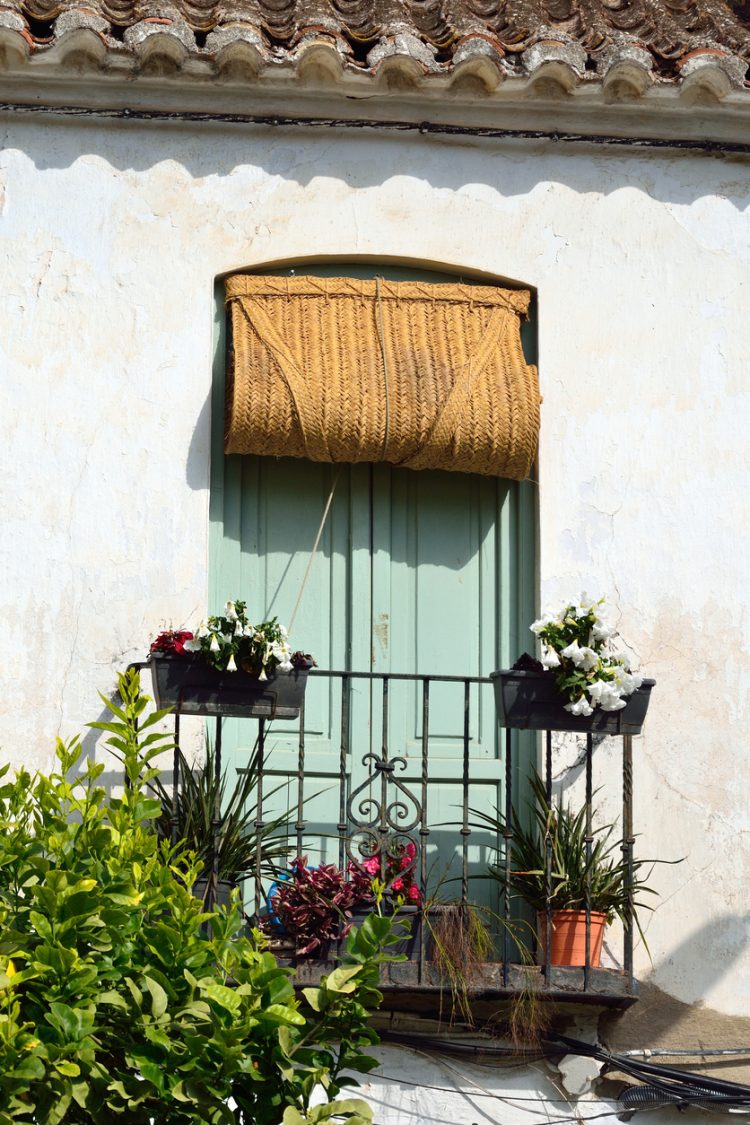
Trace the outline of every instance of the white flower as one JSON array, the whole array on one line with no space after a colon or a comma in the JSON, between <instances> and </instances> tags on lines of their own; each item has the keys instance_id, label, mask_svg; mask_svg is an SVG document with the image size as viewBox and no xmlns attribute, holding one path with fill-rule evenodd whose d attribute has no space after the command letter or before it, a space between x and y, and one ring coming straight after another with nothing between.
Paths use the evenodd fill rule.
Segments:
<instances>
[{"instance_id":1,"label":"white flower","mask_svg":"<svg viewBox=\"0 0 750 1125\"><path fill-rule=\"evenodd\" d=\"M548 625L560 623L558 617L549 611L545 611L541 617L532 623L530 630L538 637Z\"/></svg>"},{"instance_id":2,"label":"white flower","mask_svg":"<svg viewBox=\"0 0 750 1125\"><path fill-rule=\"evenodd\" d=\"M238 616L235 607L235 603L230 600L226 603L224 612L224 616L230 621L236 621Z\"/></svg>"},{"instance_id":3,"label":"white flower","mask_svg":"<svg viewBox=\"0 0 750 1125\"><path fill-rule=\"evenodd\" d=\"M598 705L605 711L613 711L621 709L626 704L621 699L621 691L617 683L609 682L601 680L597 680L588 685L587 690L595 706Z\"/></svg>"},{"instance_id":4,"label":"white flower","mask_svg":"<svg viewBox=\"0 0 750 1125\"><path fill-rule=\"evenodd\" d=\"M252 638L255 634L255 629L253 625L248 623L248 624L244 626L243 635L246 637Z\"/></svg>"},{"instance_id":5,"label":"white flower","mask_svg":"<svg viewBox=\"0 0 750 1125\"><path fill-rule=\"evenodd\" d=\"M208 636L210 632L209 628L205 623L201 623L198 628L197 633L197 638L203 638Z\"/></svg>"},{"instance_id":6,"label":"white flower","mask_svg":"<svg viewBox=\"0 0 750 1125\"><path fill-rule=\"evenodd\" d=\"M561 651L560 655L564 658L572 661L573 664L577 667L581 666L584 660L583 651L577 642L574 641Z\"/></svg>"},{"instance_id":7,"label":"white flower","mask_svg":"<svg viewBox=\"0 0 750 1125\"><path fill-rule=\"evenodd\" d=\"M263 667L260 672L258 679L261 681L267 681L268 678L265 669L265 667Z\"/></svg>"},{"instance_id":8,"label":"white flower","mask_svg":"<svg viewBox=\"0 0 750 1125\"><path fill-rule=\"evenodd\" d=\"M590 600L584 591L581 595L579 603L571 608L576 618L587 617L590 614L595 603Z\"/></svg>"},{"instance_id":9,"label":"white flower","mask_svg":"<svg viewBox=\"0 0 750 1125\"><path fill-rule=\"evenodd\" d=\"M290 659L285 659L278 664L278 669L284 671L291 671L293 668L293 666Z\"/></svg>"},{"instance_id":10,"label":"white flower","mask_svg":"<svg viewBox=\"0 0 750 1125\"><path fill-rule=\"evenodd\" d=\"M227 663L226 668L227 672L237 672L237 667L234 654L232 653Z\"/></svg>"},{"instance_id":11,"label":"white flower","mask_svg":"<svg viewBox=\"0 0 750 1125\"><path fill-rule=\"evenodd\" d=\"M195 639L184 641L183 647L186 651L193 652L200 652L202 647L199 640Z\"/></svg>"},{"instance_id":12,"label":"white flower","mask_svg":"<svg viewBox=\"0 0 750 1125\"><path fill-rule=\"evenodd\" d=\"M545 647L542 654L541 662L544 667L548 669L559 667L561 662L557 653L554 649Z\"/></svg>"},{"instance_id":13,"label":"white flower","mask_svg":"<svg viewBox=\"0 0 750 1125\"><path fill-rule=\"evenodd\" d=\"M216 653L220 651L220 647L218 639L215 633L212 636L210 647L210 651Z\"/></svg>"},{"instance_id":14,"label":"white flower","mask_svg":"<svg viewBox=\"0 0 750 1125\"><path fill-rule=\"evenodd\" d=\"M640 674L632 673L623 670L616 673L615 683L617 684L621 694L625 695L629 695L636 691L642 684L643 678Z\"/></svg>"},{"instance_id":15,"label":"white flower","mask_svg":"<svg viewBox=\"0 0 750 1125\"><path fill-rule=\"evenodd\" d=\"M564 708L567 711L576 716L581 716L585 717L590 716L593 712L593 708L586 699L585 696L581 696L579 699L572 703L566 704Z\"/></svg>"},{"instance_id":16,"label":"white flower","mask_svg":"<svg viewBox=\"0 0 750 1125\"><path fill-rule=\"evenodd\" d=\"M616 695L613 694L602 698L600 705L603 711L612 712L624 708L626 705L626 700Z\"/></svg>"},{"instance_id":17,"label":"white flower","mask_svg":"<svg viewBox=\"0 0 750 1125\"><path fill-rule=\"evenodd\" d=\"M595 680L587 686L586 690L595 704L599 703L604 692L608 690L609 686L606 681L599 680Z\"/></svg>"},{"instance_id":18,"label":"white flower","mask_svg":"<svg viewBox=\"0 0 750 1125\"><path fill-rule=\"evenodd\" d=\"M599 641L606 641L612 639L616 634L615 628L607 620L598 617L591 630L592 638Z\"/></svg>"},{"instance_id":19,"label":"white flower","mask_svg":"<svg viewBox=\"0 0 750 1125\"><path fill-rule=\"evenodd\" d=\"M580 650L580 663L584 671L586 672L590 671L598 665L599 661L599 656L591 647L582 647Z\"/></svg>"}]
</instances>

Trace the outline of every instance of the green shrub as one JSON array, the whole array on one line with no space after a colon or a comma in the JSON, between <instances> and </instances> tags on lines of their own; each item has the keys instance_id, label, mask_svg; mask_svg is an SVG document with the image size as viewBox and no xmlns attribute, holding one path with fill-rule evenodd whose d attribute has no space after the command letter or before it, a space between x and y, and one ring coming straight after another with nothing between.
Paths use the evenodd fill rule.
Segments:
<instances>
[{"instance_id":1,"label":"green shrub","mask_svg":"<svg viewBox=\"0 0 750 1125\"><path fill-rule=\"evenodd\" d=\"M349 940L344 964L297 1000L288 970L279 967L258 933L241 937L241 917L236 904L207 916L190 891L200 868L192 855L174 851L153 829L162 807L147 789L156 772L151 763L169 742L156 725L165 713L148 715L135 673L120 678L121 708L110 704L113 721L94 725L109 732L109 743L122 759L127 782L119 796L109 796L99 782L104 766L83 758L80 742L57 743L57 770L49 775L0 772L0 1125L150 1125L276 1125L293 1125L342 1119L354 1124L371 1120L369 1108L358 1099L333 1101L343 1087L357 1083L344 1070L367 1071L377 1064L362 1049L378 1039L368 1025L369 1012L379 1004L378 967L390 938L390 920L374 915ZM309 1108L313 1091L323 1088L327 1104Z\"/></svg>"}]
</instances>

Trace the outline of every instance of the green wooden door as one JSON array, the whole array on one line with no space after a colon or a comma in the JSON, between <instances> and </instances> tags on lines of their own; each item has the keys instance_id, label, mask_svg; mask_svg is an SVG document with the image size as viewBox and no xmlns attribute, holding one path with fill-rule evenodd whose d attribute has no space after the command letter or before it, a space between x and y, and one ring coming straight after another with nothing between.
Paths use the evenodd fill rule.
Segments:
<instances>
[{"instance_id":1,"label":"green wooden door","mask_svg":"<svg viewBox=\"0 0 750 1125\"><path fill-rule=\"evenodd\" d=\"M296 607L291 643L314 654L321 668L367 672L478 677L507 664L526 643L522 634L533 617L533 495L531 485L457 473L404 471L387 465L326 465L288 459L223 456L221 427L224 392L222 318L219 313L215 388L210 579L212 610L232 596L246 599L253 617L276 616L287 625ZM503 762L490 686L471 686L469 794L462 788L464 743L464 685L435 683L430 686L428 817L431 884L442 883L445 896L457 895L464 796L474 809L494 808L502 798ZM305 720L305 848L315 861L338 859L341 689L338 681L315 676L308 686ZM401 779L421 799L422 697L419 685L392 680L389 686L388 754L407 759ZM349 792L369 782L367 753L380 751L383 736L381 681L353 680L351 692L351 744L345 764ZM298 724L276 722L269 733L267 761L273 777L272 809L296 808L299 758ZM226 721L224 730L226 759L242 769L257 733L254 722ZM469 855L472 872L484 871L494 842L474 830ZM333 496L315 557L308 571L310 553L333 489ZM487 902L492 884L477 882L471 897ZM341 265L326 272L354 272Z\"/></svg>"}]
</instances>

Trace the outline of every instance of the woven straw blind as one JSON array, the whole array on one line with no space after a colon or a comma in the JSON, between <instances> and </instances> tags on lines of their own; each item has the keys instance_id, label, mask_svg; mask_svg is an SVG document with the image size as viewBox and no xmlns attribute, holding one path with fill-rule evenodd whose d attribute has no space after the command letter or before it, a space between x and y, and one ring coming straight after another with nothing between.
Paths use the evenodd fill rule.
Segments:
<instances>
[{"instance_id":1,"label":"woven straw blind","mask_svg":"<svg viewBox=\"0 0 750 1125\"><path fill-rule=\"evenodd\" d=\"M225 452L298 457L327 462L388 462L413 469L436 468L522 479L528 474L535 454L539 424L539 396L536 369L525 362L520 342L520 317L527 312L530 293L483 286L308 277L277 278L240 275L226 279L226 300L231 313L233 355L228 386Z\"/></svg>"}]
</instances>

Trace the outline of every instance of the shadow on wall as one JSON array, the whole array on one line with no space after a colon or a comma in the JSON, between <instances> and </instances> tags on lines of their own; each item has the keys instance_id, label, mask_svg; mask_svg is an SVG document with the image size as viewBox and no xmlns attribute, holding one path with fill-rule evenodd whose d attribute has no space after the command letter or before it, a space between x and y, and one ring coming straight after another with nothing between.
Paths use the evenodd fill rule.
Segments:
<instances>
[{"instance_id":1,"label":"shadow on wall","mask_svg":"<svg viewBox=\"0 0 750 1125\"><path fill-rule=\"evenodd\" d=\"M743 167L728 157L660 153L657 162L650 153L605 149L601 146L567 146L560 143L431 138L368 131L237 125L144 125L133 122L66 123L53 131L46 120L27 116L11 119L6 138L6 164L8 150L20 150L39 170L68 168L82 158L90 166L100 161L119 172L139 172L165 165L171 190L178 195L189 181L229 175L239 168L257 165L265 175L301 187L320 177L360 189L379 186L397 176L452 190L469 189L471 196L489 187L505 197L528 196L538 185L561 184L580 194L608 195L624 188L636 188L659 201L686 205L699 198L718 195L741 211L750 204L750 187ZM252 224L252 203L246 200L247 219ZM23 137L20 144L15 135L16 127ZM203 184L195 184L196 192L203 192Z\"/></svg>"},{"instance_id":2,"label":"shadow on wall","mask_svg":"<svg viewBox=\"0 0 750 1125\"><path fill-rule=\"evenodd\" d=\"M712 919L690 934L663 960L655 965L649 979L639 984L639 1002L625 1013L607 1013L600 1023L600 1037L607 1048L615 1052L638 1048L700 1050L747 1048L747 1057L701 1058L690 1061L674 1057L663 1060L681 1068L693 1067L703 1073L712 1072L740 1082L750 1083L750 1017L716 1011L702 999L727 978L738 972L737 964L746 953L750 936L750 912L741 915L728 914ZM696 998L692 1003L677 999L664 990L670 988L692 994Z\"/></svg>"}]
</instances>

